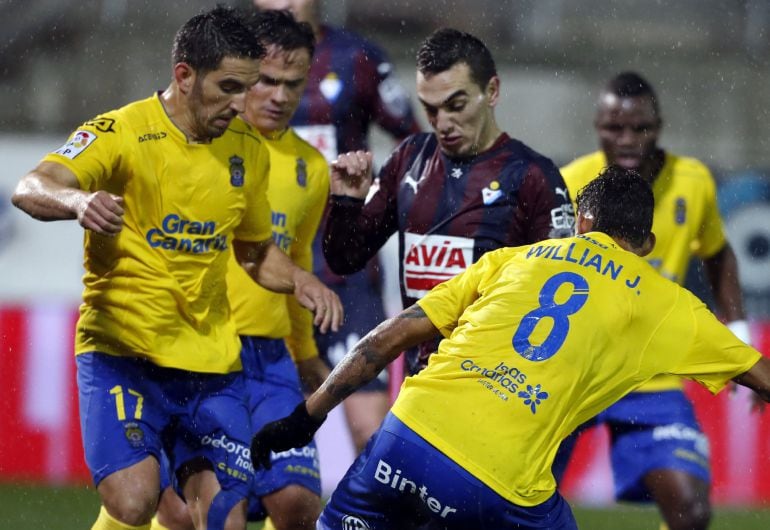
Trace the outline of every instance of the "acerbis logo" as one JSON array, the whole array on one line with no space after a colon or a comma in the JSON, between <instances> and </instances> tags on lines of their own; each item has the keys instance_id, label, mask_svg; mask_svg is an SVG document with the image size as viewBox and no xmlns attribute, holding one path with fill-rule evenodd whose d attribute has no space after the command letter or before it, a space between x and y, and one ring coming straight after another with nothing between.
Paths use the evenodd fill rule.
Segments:
<instances>
[{"instance_id":1,"label":"acerbis logo","mask_svg":"<svg viewBox=\"0 0 770 530\"><path fill-rule=\"evenodd\" d=\"M342 519L342 530L369 530L370 528L367 522L355 516L347 515Z\"/></svg>"}]
</instances>

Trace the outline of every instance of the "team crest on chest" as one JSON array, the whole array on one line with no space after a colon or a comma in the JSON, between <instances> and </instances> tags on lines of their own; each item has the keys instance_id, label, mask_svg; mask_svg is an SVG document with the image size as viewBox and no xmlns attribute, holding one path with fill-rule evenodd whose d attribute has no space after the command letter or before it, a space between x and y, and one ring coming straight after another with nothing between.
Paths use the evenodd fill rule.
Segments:
<instances>
[{"instance_id":1,"label":"team crest on chest","mask_svg":"<svg viewBox=\"0 0 770 530\"><path fill-rule=\"evenodd\" d=\"M319 89L323 96L330 102L334 102L338 97L342 89L342 83L336 73L330 71L319 84Z\"/></svg>"},{"instance_id":2,"label":"team crest on chest","mask_svg":"<svg viewBox=\"0 0 770 530\"><path fill-rule=\"evenodd\" d=\"M675 210L675 220L676 224L681 225L685 223L686 219L686 202L684 198L680 197L676 199Z\"/></svg>"},{"instance_id":3,"label":"team crest on chest","mask_svg":"<svg viewBox=\"0 0 770 530\"><path fill-rule=\"evenodd\" d=\"M234 155L229 158L230 166L230 182L233 187L242 187L244 184L245 175L244 160L236 155Z\"/></svg>"},{"instance_id":4,"label":"team crest on chest","mask_svg":"<svg viewBox=\"0 0 770 530\"><path fill-rule=\"evenodd\" d=\"M488 205L493 203L500 198L503 194L498 181L492 181L488 186L482 189L482 196L483 204Z\"/></svg>"},{"instance_id":5,"label":"team crest on chest","mask_svg":"<svg viewBox=\"0 0 770 530\"><path fill-rule=\"evenodd\" d=\"M303 158L297 158L296 169L296 180L298 185L302 187L306 187L307 183L307 165Z\"/></svg>"}]
</instances>

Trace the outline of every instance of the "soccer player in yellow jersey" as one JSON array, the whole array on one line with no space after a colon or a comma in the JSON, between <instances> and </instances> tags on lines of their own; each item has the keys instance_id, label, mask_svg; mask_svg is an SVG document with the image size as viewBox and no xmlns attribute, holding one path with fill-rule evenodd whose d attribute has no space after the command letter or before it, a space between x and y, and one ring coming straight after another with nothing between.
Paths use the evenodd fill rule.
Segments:
<instances>
[{"instance_id":1,"label":"soccer player in yellow jersey","mask_svg":"<svg viewBox=\"0 0 770 530\"><path fill-rule=\"evenodd\" d=\"M325 329L339 326L342 308L336 296L305 270L293 264L273 242L267 194L268 155L259 134L236 116L245 110L246 93L258 78L259 59L264 50L241 14L221 6L191 18L174 36L172 82L166 90L84 123L63 147L45 157L18 185L12 202L32 216L44 220L75 219L85 228L85 289L75 346L82 431L86 459L103 504L93 530L148 529L159 497L159 460L162 450L168 454L176 488L187 501L196 529L246 528L246 498L253 475L248 444L251 433L240 354L241 346L228 306L225 278L230 251L256 282L273 292L294 293L301 304L315 312L315 323Z\"/></svg>"},{"instance_id":2,"label":"soccer player in yellow jersey","mask_svg":"<svg viewBox=\"0 0 770 530\"><path fill-rule=\"evenodd\" d=\"M322 154L299 137L288 124L299 104L306 82L314 50L314 36L310 24L297 22L288 11L267 10L257 13L252 22L255 33L266 52L260 63L260 78L247 95L244 119L256 129L269 154L270 173L267 194L272 212L272 232L275 243L298 265L307 271L312 269L312 245L326 202L329 186L329 168ZM235 260L231 258L227 277L229 298L235 323L243 345L241 355L244 369L253 432L266 423L288 414L303 398L298 372L314 391L330 372L319 356L313 336L312 314L290 297L269 291L255 284ZM278 530L313 529L321 509L321 488L319 462L315 442L302 448L274 454L272 469L256 473L250 492L248 520L261 520L268 514ZM164 492L153 529L183 530L191 527L190 515L181 501L169 487Z\"/></svg>"},{"instance_id":3,"label":"soccer player in yellow jersey","mask_svg":"<svg viewBox=\"0 0 770 530\"><path fill-rule=\"evenodd\" d=\"M551 466L560 443L573 429L661 372L694 379L716 394L732 379L757 391L770 401L770 361L734 336L693 294L658 274L641 256L653 247L652 223L653 197L649 184L634 171L614 166L584 188L578 199L578 236L488 252L466 271L438 286L400 315L380 325L357 344L321 387L289 416L266 426L253 439L251 456L256 467L269 460L269 452L305 444L332 408L406 348L440 332L444 338L424 370L406 380L388 418L340 483L319 519L318 529L367 528L373 530L425 527L463 530L481 528L577 528L569 506L557 492Z\"/></svg>"},{"instance_id":4,"label":"soccer player in yellow jersey","mask_svg":"<svg viewBox=\"0 0 770 530\"><path fill-rule=\"evenodd\" d=\"M652 186L655 199L653 230L657 237L656 246L645 259L662 275L681 285L684 281L690 259L694 255L703 259L721 316L737 336L748 343L750 339L742 305L736 258L726 239L716 200L716 186L710 171L700 161L666 152L657 145L662 123L657 96L648 82L636 73L626 71L611 79L600 92L595 121L601 149L575 160L561 170L572 198L609 163L637 170ZM667 525L672 529L698 529L707 527L710 519L709 486L710 481L708 443L697 422L692 406L682 391L681 379L670 375L663 375L655 378L600 415L596 421L606 422L612 433L612 459L617 499L656 502ZM558 476L566 461L555 470Z\"/></svg>"}]
</instances>

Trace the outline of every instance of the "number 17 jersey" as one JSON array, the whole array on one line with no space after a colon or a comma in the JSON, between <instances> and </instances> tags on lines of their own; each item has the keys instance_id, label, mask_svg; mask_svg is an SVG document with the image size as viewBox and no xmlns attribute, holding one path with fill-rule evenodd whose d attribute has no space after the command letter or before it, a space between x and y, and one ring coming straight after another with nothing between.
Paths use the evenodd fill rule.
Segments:
<instances>
[{"instance_id":1,"label":"number 17 jersey","mask_svg":"<svg viewBox=\"0 0 770 530\"><path fill-rule=\"evenodd\" d=\"M423 372L406 380L393 409L395 415L426 440L508 500L518 505L533 506L546 501L557 488L550 468L560 442L578 426L660 372L696 379L716 394L730 379L748 370L761 355L735 338L693 294L662 277L640 257L620 248L606 234L595 233L490 252L462 274L436 287L418 303L445 338Z\"/></svg>"}]
</instances>

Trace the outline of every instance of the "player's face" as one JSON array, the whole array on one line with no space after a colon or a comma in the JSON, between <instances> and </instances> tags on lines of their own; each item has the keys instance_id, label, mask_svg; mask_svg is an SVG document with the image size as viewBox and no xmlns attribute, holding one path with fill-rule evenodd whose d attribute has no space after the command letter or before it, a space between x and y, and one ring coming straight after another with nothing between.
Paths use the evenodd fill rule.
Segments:
<instances>
[{"instance_id":1,"label":"player's face","mask_svg":"<svg viewBox=\"0 0 770 530\"><path fill-rule=\"evenodd\" d=\"M600 145L606 156L608 163L639 171L651 163L656 152L661 123L650 98L646 96L636 97L620 97L614 94L604 92L600 98L595 123L595 127L599 137Z\"/></svg>"},{"instance_id":2,"label":"player's face","mask_svg":"<svg viewBox=\"0 0 770 530\"><path fill-rule=\"evenodd\" d=\"M317 16L317 0L253 0L254 6L261 10L289 10L294 16L297 21L304 22L313 23Z\"/></svg>"},{"instance_id":3,"label":"player's face","mask_svg":"<svg viewBox=\"0 0 770 530\"><path fill-rule=\"evenodd\" d=\"M309 51L304 48L288 51L272 45L267 48L267 55L261 60L259 80L249 91L246 100L246 120L263 133L267 133L284 130L287 126L298 106L306 84L311 61Z\"/></svg>"},{"instance_id":4,"label":"player's face","mask_svg":"<svg viewBox=\"0 0 770 530\"><path fill-rule=\"evenodd\" d=\"M196 77L190 95L190 108L193 118L192 129L196 138L205 139L217 138L225 132L234 118L245 110L246 95L250 87L256 83L259 75L259 61L250 59L226 57L221 62L218 68Z\"/></svg>"},{"instance_id":5,"label":"player's face","mask_svg":"<svg viewBox=\"0 0 770 530\"><path fill-rule=\"evenodd\" d=\"M494 121L493 110L499 91L499 80L494 76L484 90L472 80L469 67L464 63L457 63L449 69L434 75L425 75L418 71L416 87L418 97L426 113L427 118L437 137L441 150L447 155L453 157L462 157L473 156L491 146L497 135L497 128Z\"/></svg>"}]
</instances>

